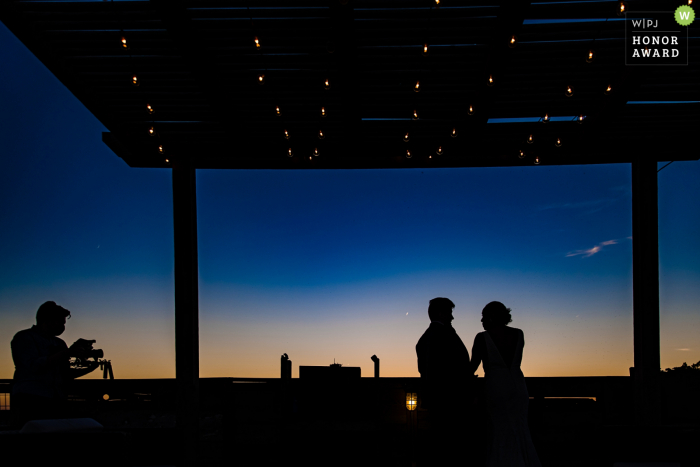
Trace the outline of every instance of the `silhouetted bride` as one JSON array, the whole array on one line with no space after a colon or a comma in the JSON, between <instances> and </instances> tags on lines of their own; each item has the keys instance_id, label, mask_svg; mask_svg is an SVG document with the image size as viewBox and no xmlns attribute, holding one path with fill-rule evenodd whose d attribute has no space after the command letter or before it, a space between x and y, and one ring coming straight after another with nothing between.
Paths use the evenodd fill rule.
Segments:
<instances>
[{"instance_id":1,"label":"silhouetted bride","mask_svg":"<svg viewBox=\"0 0 700 467\"><path fill-rule=\"evenodd\" d=\"M541 467L538 457L530 436L527 417L529 398L523 374L520 368L524 343L524 336L522 330L506 326L512 321L509 309L499 302L494 301L486 305L482 312L482 321L485 332L478 333L475 337L472 352L472 367L475 372L482 360L484 365L486 389L486 400L493 431L488 450L488 467Z\"/></svg>"}]
</instances>

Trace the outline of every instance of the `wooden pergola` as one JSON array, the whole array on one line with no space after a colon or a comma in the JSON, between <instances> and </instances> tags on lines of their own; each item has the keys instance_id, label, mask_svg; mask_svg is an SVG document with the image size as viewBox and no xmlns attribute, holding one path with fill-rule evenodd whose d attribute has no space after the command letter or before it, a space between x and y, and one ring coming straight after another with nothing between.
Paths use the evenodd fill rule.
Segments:
<instances>
[{"instance_id":1,"label":"wooden pergola","mask_svg":"<svg viewBox=\"0 0 700 467\"><path fill-rule=\"evenodd\" d=\"M181 404L177 422L196 440L199 389L198 318L198 276L195 171L201 168L258 169L334 169L525 166L630 163L632 172L633 218L634 381L638 421L653 424L660 362L659 337L657 161L698 160L698 104L631 105L630 101L700 101L697 32L697 22L690 26L688 66L625 66L624 18L618 2L536 3L525 0L297 0L100 1L88 2L52 1L8 1L0 3L0 19L108 129L102 140L131 167L159 167L172 169L175 251L176 376ZM624 1L626 12L672 10L688 1ZM525 119L500 123L495 119ZM196 451L192 442L188 456Z\"/></svg>"}]
</instances>

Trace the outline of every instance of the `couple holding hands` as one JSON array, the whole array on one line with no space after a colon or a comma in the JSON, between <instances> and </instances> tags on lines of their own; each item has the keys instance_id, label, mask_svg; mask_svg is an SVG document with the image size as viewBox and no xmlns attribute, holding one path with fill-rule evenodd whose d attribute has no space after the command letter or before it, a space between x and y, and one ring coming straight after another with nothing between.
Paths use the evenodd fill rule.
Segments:
<instances>
[{"instance_id":1,"label":"couple holding hands","mask_svg":"<svg viewBox=\"0 0 700 467\"><path fill-rule=\"evenodd\" d=\"M491 302L484 307L481 320L485 331L475 335L471 361L466 347L452 326L454 302L446 298L436 298L430 301L428 312L431 323L416 345L418 367L421 377L423 407L429 411L434 441L428 447L427 455L437 465L459 465L469 457L480 458L484 456L489 467L542 467L530 436L527 417L529 398L523 374L520 368L524 343L524 336L522 330L506 325L512 321L509 309L499 302ZM475 372L483 361L485 376L485 401L487 416L478 417L473 403ZM484 450L477 446L487 431L488 435Z\"/></svg>"}]
</instances>

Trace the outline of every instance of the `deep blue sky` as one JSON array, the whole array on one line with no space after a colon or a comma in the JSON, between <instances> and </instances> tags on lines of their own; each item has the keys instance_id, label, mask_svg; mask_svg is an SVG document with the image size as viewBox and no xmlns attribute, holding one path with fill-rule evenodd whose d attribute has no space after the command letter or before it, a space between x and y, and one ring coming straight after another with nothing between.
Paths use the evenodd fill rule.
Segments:
<instances>
[{"instance_id":1,"label":"deep blue sky","mask_svg":"<svg viewBox=\"0 0 700 467\"><path fill-rule=\"evenodd\" d=\"M513 309L514 325L526 331L524 371L529 376L626 374L632 365L631 230L631 193L629 164L595 166L361 171L197 171L198 199L202 376L278 376L278 356L286 351L294 362L294 377L299 365L325 365L334 361L363 368L363 376L371 376L371 354L380 356L383 376L417 376L414 345L428 324L427 300L444 295L456 303L454 325L469 348L480 327L480 310L490 300L500 300ZM173 261L171 177L168 169L131 169L101 142L102 124L0 23L0 341L0 378L11 378L13 367L8 345L15 331L31 326L38 305L52 299L74 312L63 339L94 338L114 364L117 377L174 377ZM659 173L662 367L700 360L699 313L700 253L699 162L675 162Z\"/></svg>"}]
</instances>

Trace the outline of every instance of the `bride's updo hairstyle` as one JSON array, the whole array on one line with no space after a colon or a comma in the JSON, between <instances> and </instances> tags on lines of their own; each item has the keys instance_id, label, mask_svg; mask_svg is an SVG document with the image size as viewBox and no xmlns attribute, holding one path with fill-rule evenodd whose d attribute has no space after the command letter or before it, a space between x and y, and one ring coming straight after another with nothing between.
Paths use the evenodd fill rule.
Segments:
<instances>
[{"instance_id":1,"label":"bride's updo hairstyle","mask_svg":"<svg viewBox=\"0 0 700 467\"><path fill-rule=\"evenodd\" d=\"M510 313L511 309L506 307L500 302L496 301L492 301L485 306L482 312L484 316L488 318L494 325L501 326L505 326L509 323L513 321Z\"/></svg>"}]
</instances>

